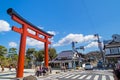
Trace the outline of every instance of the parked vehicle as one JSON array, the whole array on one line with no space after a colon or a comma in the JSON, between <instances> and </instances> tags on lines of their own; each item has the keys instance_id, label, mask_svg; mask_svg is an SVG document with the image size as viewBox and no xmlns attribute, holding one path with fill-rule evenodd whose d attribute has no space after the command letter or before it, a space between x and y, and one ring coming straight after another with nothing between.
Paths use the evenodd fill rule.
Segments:
<instances>
[{"instance_id":1,"label":"parked vehicle","mask_svg":"<svg viewBox=\"0 0 120 80\"><path fill-rule=\"evenodd\" d=\"M87 70L93 70L93 65L89 63L86 63L84 69Z\"/></svg>"}]
</instances>

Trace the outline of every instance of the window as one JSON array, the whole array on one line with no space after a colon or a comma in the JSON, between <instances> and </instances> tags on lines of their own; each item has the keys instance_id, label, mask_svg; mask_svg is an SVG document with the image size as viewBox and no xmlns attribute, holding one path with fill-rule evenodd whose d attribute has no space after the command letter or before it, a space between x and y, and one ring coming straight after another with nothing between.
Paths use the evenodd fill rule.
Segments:
<instances>
[{"instance_id":1,"label":"window","mask_svg":"<svg viewBox=\"0 0 120 80\"><path fill-rule=\"evenodd\" d=\"M106 53L105 51L106 54L110 54L110 49L105 49Z\"/></svg>"},{"instance_id":2,"label":"window","mask_svg":"<svg viewBox=\"0 0 120 80\"><path fill-rule=\"evenodd\" d=\"M120 46L119 48L119 55L120 53Z\"/></svg>"},{"instance_id":3,"label":"window","mask_svg":"<svg viewBox=\"0 0 120 80\"><path fill-rule=\"evenodd\" d=\"M118 54L119 52L119 48L110 48L111 54Z\"/></svg>"}]
</instances>

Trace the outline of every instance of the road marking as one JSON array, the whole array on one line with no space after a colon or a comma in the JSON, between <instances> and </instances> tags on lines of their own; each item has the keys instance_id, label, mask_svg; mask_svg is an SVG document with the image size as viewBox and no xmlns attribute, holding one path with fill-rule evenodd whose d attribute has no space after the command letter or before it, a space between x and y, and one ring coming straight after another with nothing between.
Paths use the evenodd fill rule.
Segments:
<instances>
[{"instance_id":1,"label":"road marking","mask_svg":"<svg viewBox=\"0 0 120 80\"><path fill-rule=\"evenodd\" d=\"M80 77L77 79L82 79L87 75L84 75Z\"/></svg>"},{"instance_id":2,"label":"road marking","mask_svg":"<svg viewBox=\"0 0 120 80\"><path fill-rule=\"evenodd\" d=\"M113 76L109 76L110 78L110 80L114 80L114 77Z\"/></svg>"},{"instance_id":3,"label":"road marking","mask_svg":"<svg viewBox=\"0 0 120 80\"><path fill-rule=\"evenodd\" d=\"M73 74L64 78L69 78L75 75Z\"/></svg>"},{"instance_id":4,"label":"road marking","mask_svg":"<svg viewBox=\"0 0 120 80\"><path fill-rule=\"evenodd\" d=\"M62 78L70 75L72 74L65 74L67 75L63 74L65 75L60 75L59 78Z\"/></svg>"},{"instance_id":5,"label":"road marking","mask_svg":"<svg viewBox=\"0 0 120 80\"><path fill-rule=\"evenodd\" d=\"M107 80L107 76L109 80L114 80L114 77L112 75L110 75L107 73L107 75L106 75L105 71L104 74L101 75L100 74L97 74L98 72L95 74L92 75L92 74L82 74L83 72L72 72L71 74L69 71L68 73L61 73L61 74L56 75L56 77L51 77L51 79L53 79L55 78L58 79L61 78L61 79L64 78L64 79L71 79L71 80L75 80L78 79L78 80L82 80L82 79L89 80L92 79L92 80L99 80L100 78L101 80ZM87 73L86 71L85 73ZM99 73L101 73L100 71ZM88 72L89 73L89 72ZM112 74L112 73L111 73ZM55 75L54 76L55 76Z\"/></svg>"},{"instance_id":6,"label":"road marking","mask_svg":"<svg viewBox=\"0 0 120 80\"><path fill-rule=\"evenodd\" d=\"M77 75L73 77L70 79L74 79L80 76L81 75Z\"/></svg>"},{"instance_id":7,"label":"road marking","mask_svg":"<svg viewBox=\"0 0 120 80\"><path fill-rule=\"evenodd\" d=\"M89 75L86 79L90 80L89 79L93 76L91 75Z\"/></svg>"},{"instance_id":8,"label":"road marking","mask_svg":"<svg viewBox=\"0 0 120 80\"><path fill-rule=\"evenodd\" d=\"M102 80L106 80L106 76L102 76Z\"/></svg>"},{"instance_id":9,"label":"road marking","mask_svg":"<svg viewBox=\"0 0 120 80\"><path fill-rule=\"evenodd\" d=\"M96 75L94 78L94 80L98 80L99 76L100 75Z\"/></svg>"}]
</instances>

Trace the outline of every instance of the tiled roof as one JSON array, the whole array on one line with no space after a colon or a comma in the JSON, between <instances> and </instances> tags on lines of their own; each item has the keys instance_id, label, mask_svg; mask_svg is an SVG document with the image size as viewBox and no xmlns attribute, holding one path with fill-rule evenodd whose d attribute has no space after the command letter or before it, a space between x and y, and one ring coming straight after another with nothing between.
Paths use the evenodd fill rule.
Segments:
<instances>
[{"instance_id":1,"label":"tiled roof","mask_svg":"<svg viewBox=\"0 0 120 80\"><path fill-rule=\"evenodd\" d=\"M72 50L66 50L68 51L63 51L58 54L57 58L68 57L73 57L74 53Z\"/></svg>"},{"instance_id":2,"label":"tiled roof","mask_svg":"<svg viewBox=\"0 0 120 80\"><path fill-rule=\"evenodd\" d=\"M102 42L106 45L112 42L112 40L105 40Z\"/></svg>"},{"instance_id":3,"label":"tiled roof","mask_svg":"<svg viewBox=\"0 0 120 80\"><path fill-rule=\"evenodd\" d=\"M83 59L80 55L79 56L77 52L73 52L72 50L65 50L67 51L63 51L59 53L57 57L53 60L51 61L53 62L58 61L62 61L62 60L66 61L67 59L67 61L71 60L76 56L76 58L74 59L79 60L79 59L83 60L84 58ZM75 53L76 55L74 55Z\"/></svg>"}]
</instances>

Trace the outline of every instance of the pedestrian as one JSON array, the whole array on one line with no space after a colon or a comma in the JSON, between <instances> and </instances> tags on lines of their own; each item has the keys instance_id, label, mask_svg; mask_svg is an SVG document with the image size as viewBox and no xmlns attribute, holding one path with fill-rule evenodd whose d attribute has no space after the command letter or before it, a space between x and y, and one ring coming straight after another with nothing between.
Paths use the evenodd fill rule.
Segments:
<instances>
[{"instance_id":1,"label":"pedestrian","mask_svg":"<svg viewBox=\"0 0 120 80\"><path fill-rule=\"evenodd\" d=\"M39 76L39 67L38 65L35 69L35 74L38 78Z\"/></svg>"},{"instance_id":2,"label":"pedestrian","mask_svg":"<svg viewBox=\"0 0 120 80\"><path fill-rule=\"evenodd\" d=\"M118 60L118 64L117 62L116 67L114 71L115 74L118 79L119 80L120 78L120 60Z\"/></svg>"},{"instance_id":3,"label":"pedestrian","mask_svg":"<svg viewBox=\"0 0 120 80\"><path fill-rule=\"evenodd\" d=\"M15 66L15 69L17 73L17 66Z\"/></svg>"},{"instance_id":4,"label":"pedestrian","mask_svg":"<svg viewBox=\"0 0 120 80\"><path fill-rule=\"evenodd\" d=\"M39 71L40 77L42 75L43 71L41 64L39 67Z\"/></svg>"},{"instance_id":5,"label":"pedestrian","mask_svg":"<svg viewBox=\"0 0 120 80\"><path fill-rule=\"evenodd\" d=\"M61 67L61 71L65 71L65 68L63 64Z\"/></svg>"},{"instance_id":6,"label":"pedestrian","mask_svg":"<svg viewBox=\"0 0 120 80\"><path fill-rule=\"evenodd\" d=\"M12 68L12 67L10 64L9 69L10 72Z\"/></svg>"},{"instance_id":7,"label":"pedestrian","mask_svg":"<svg viewBox=\"0 0 120 80\"><path fill-rule=\"evenodd\" d=\"M50 65L49 67L50 75L52 73L52 69Z\"/></svg>"},{"instance_id":8,"label":"pedestrian","mask_svg":"<svg viewBox=\"0 0 120 80\"><path fill-rule=\"evenodd\" d=\"M66 70L66 66L64 64L63 66L63 70L65 73Z\"/></svg>"},{"instance_id":9,"label":"pedestrian","mask_svg":"<svg viewBox=\"0 0 120 80\"><path fill-rule=\"evenodd\" d=\"M68 65L65 65L66 71L68 69Z\"/></svg>"},{"instance_id":10,"label":"pedestrian","mask_svg":"<svg viewBox=\"0 0 120 80\"><path fill-rule=\"evenodd\" d=\"M4 66L2 64L1 69L2 67L2 73L4 70Z\"/></svg>"},{"instance_id":11,"label":"pedestrian","mask_svg":"<svg viewBox=\"0 0 120 80\"><path fill-rule=\"evenodd\" d=\"M45 76L47 71L47 68L45 66L42 68L43 72L43 76Z\"/></svg>"}]
</instances>

